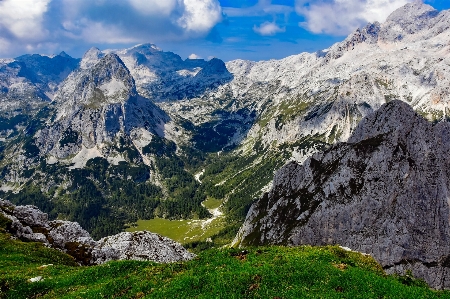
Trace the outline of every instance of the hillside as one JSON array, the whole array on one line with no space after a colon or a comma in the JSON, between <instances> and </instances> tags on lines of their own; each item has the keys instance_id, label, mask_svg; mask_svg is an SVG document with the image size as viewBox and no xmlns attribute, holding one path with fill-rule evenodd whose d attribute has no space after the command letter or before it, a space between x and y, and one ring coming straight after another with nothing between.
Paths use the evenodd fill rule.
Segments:
<instances>
[{"instance_id":1,"label":"hillside","mask_svg":"<svg viewBox=\"0 0 450 299\"><path fill-rule=\"evenodd\" d=\"M76 266L69 256L52 249L46 248L39 243L26 243L16 240L11 240L8 234L0 232L0 298L177 298L350 298L450 298L450 292L439 292L428 289L424 283L414 279L410 276L398 277L384 275L380 267L371 257L356 253L346 251L338 247L311 247L307 246L294 248L272 247L251 248L245 251L234 249L210 250L203 252L193 261L182 263L164 264L130 261L110 262L100 266L82 267Z\"/></svg>"}]
</instances>

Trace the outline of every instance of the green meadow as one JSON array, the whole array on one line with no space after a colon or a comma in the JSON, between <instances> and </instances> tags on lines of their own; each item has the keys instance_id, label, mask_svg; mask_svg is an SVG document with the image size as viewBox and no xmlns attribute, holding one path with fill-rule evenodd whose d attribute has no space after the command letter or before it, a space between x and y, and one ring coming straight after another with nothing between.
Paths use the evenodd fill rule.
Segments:
<instances>
[{"instance_id":1,"label":"green meadow","mask_svg":"<svg viewBox=\"0 0 450 299\"><path fill-rule=\"evenodd\" d=\"M180 263L164 264L130 261L111 262L98 266L85 267L77 266L69 256L36 243L25 243L10 239L9 235L0 233L0 298L20 299L25 298L93 298L272 298L441 298L450 298L450 293L430 290L424 283L409 276L386 276L380 266L371 257L352 252L345 251L336 246L318 247L267 247L249 248L244 251L236 249L210 249L202 252L192 261ZM31 282L30 278L41 277L41 281Z\"/></svg>"},{"instance_id":2,"label":"green meadow","mask_svg":"<svg viewBox=\"0 0 450 299\"><path fill-rule=\"evenodd\" d=\"M136 231L141 231L146 230L172 239L182 244L201 241L204 241L220 232L225 227L224 216L221 215L211 220L170 220L159 218L148 220L138 220L136 224L126 230L131 232ZM210 198L203 202L203 204L208 210L218 209L221 205L222 201Z\"/></svg>"}]
</instances>

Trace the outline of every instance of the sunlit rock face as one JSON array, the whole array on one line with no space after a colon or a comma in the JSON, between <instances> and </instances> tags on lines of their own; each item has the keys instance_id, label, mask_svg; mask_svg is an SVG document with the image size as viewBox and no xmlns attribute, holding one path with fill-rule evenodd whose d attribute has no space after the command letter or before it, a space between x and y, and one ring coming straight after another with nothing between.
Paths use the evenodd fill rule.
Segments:
<instances>
[{"instance_id":1,"label":"sunlit rock face","mask_svg":"<svg viewBox=\"0 0 450 299\"><path fill-rule=\"evenodd\" d=\"M58 158L65 158L71 155L76 155L85 149L89 151L91 156L108 156L108 145L117 144L120 137L130 138L133 131L145 131L149 134L162 134L161 128L169 119L166 114L154 105L150 100L138 95L133 78L127 68L118 56L114 54L108 54L94 64L90 64L91 68L81 69L72 73L65 81L55 98L57 109L56 117L49 121L48 126L36 134L36 144L44 154L49 154Z\"/></svg>"},{"instance_id":2,"label":"sunlit rock face","mask_svg":"<svg viewBox=\"0 0 450 299\"><path fill-rule=\"evenodd\" d=\"M450 201L449 197L450 179L450 123L444 122L434 125L415 113L409 105L400 101L394 101L384 105L376 112L363 119L347 142L337 144L308 158L302 165L294 162L288 164L276 173L272 190L254 203L238 236L238 241L246 245L277 244L302 245L307 244L316 245L339 244L361 252L369 253L375 257L389 273L402 273L407 269L412 270L414 275L424 279L434 288L450 288L449 269L450 251Z\"/></svg>"}]
</instances>

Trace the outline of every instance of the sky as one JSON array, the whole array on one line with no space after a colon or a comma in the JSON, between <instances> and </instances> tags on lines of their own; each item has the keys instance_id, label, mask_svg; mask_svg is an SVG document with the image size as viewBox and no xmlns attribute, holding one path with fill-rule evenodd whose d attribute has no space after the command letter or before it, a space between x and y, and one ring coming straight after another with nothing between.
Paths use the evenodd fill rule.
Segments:
<instances>
[{"instance_id":1,"label":"sky","mask_svg":"<svg viewBox=\"0 0 450 299\"><path fill-rule=\"evenodd\" d=\"M354 30L374 21L383 22L392 11L406 4L418 0L196 0L0 0L0 58L10 58L35 53L52 55L64 51L74 57L82 57L87 50L94 46L102 49L120 49L143 43L153 43L165 51L171 51L183 57L210 59L216 57L226 61L237 59L258 60L278 59L303 52L312 52L327 48L334 43L342 40ZM439 10L450 9L450 0L423 0Z\"/></svg>"}]
</instances>

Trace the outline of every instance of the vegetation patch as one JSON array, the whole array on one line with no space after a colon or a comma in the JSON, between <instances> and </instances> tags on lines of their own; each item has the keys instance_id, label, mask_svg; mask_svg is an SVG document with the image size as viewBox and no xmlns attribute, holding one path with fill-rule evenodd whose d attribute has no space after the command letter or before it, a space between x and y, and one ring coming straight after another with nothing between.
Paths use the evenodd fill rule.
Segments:
<instances>
[{"instance_id":1,"label":"vegetation patch","mask_svg":"<svg viewBox=\"0 0 450 299\"><path fill-rule=\"evenodd\" d=\"M450 298L450 291L431 291L424 283L415 279L409 275L400 277L384 275L381 267L371 257L352 252L345 251L336 246L318 247L305 246L299 247L259 247L243 249L212 249L204 251L195 259L189 262L166 264L157 264L150 262L122 261L110 262L100 266L78 267L69 256L36 243L26 243L10 240L6 234L0 234L0 267L2 271L0 278L0 298L7 298L250 298ZM31 282L31 278L41 277L39 281Z\"/></svg>"}]
</instances>

